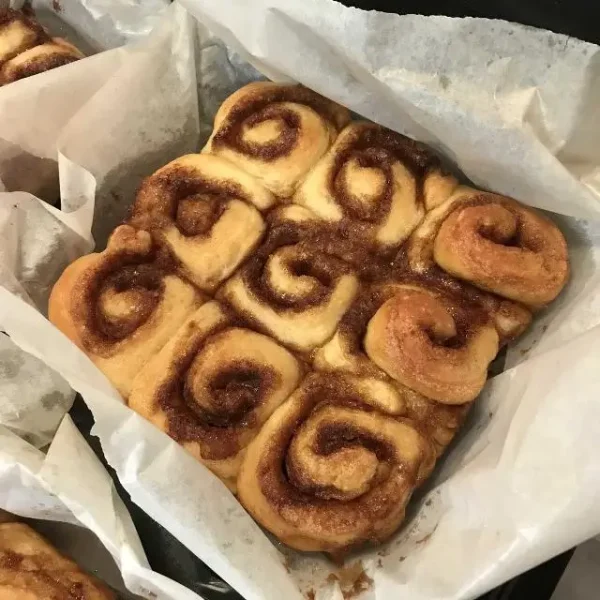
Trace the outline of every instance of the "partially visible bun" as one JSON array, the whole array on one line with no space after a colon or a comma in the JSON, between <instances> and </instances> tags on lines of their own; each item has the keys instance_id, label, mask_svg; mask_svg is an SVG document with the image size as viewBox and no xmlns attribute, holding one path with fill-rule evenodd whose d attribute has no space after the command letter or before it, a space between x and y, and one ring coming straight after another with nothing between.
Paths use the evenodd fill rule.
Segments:
<instances>
[{"instance_id":1,"label":"partially visible bun","mask_svg":"<svg viewBox=\"0 0 600 600\"><path fill-rule=\"evenodd\" d=\"M0 523L0 600L116 600L114 594L98 580L80 569L76 563L60 554L48 541L27 525L14 522Z\"/></svg>"},{"instance_id":2,"label":"partially visible bun","mask_svg":"<svg viewBox=\"0 0 600 600\"><path fill-rule=\"evenodd\" d=\"M0 85L5 85L70 63L85 57L75 46L60 38L52 38L34 18L24 15L22 12L10 9L0 9Z\"/></svg>"}]
</instances>

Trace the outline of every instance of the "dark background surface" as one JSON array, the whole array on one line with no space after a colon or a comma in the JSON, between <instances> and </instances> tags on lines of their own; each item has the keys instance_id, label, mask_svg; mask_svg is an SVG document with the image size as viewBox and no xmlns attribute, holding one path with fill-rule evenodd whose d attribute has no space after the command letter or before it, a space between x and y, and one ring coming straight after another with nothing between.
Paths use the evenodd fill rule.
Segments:
<instances>
[{"instance_id":1,"label":"dark background surface","mask_svg":"<svg viewBox=\"0 0 600 600\"><path fill-rule=\"evenodd\" d=\"M392 0L342 0L343 4L360 8L407 14L442 15L457 17L465 16L502 19L546 29L596 43L600 43L600 25L594 15L600 13L598 2L593 0Z\"/></svg>"},{"instance_id":2,"label":"dark background surface","mask_svg":"<svg viewBox=\"0 0 600 600\"><path fill-rule=\"evenodd\" d=\"M407 14L442 15L460 17L466 16L505 19L527 25L541 27L600 44L600 27L591 14L592 0L484 0L344 0L344 4L360 8ZM154 522L131 501L109 466L119 493L129 508L152 568L197 592L207 600L243 600L240 595L231 590L226 584L165 530ZM486 595L479 600L549 600L572 554L571 550L518 577ZM89 432L93 422L92 416L79 396L71 412L75 422L97 454L103 458L97 439L90 436Z\"/></svg>"}]
</instances>

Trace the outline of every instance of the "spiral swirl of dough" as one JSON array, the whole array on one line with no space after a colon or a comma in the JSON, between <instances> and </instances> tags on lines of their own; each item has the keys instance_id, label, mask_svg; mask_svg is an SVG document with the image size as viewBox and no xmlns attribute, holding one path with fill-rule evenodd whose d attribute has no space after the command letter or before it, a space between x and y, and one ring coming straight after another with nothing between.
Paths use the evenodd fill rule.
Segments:
<instances>
[{"instance_id":1,"label":"spiral swirl of dough","mask_svg":"<svg viewBox=\"0 0 600 600\"><path fill-rule=\"evenodd\" d=\"M555 299L566 283L569 271L567 244L561 232L552 222L530 209L510 199L490 194L486 194L470 203L457 207L444 219L434 242L434 255L436 263L447 272L480 288L534 308L543 306Z\"/></svg>"},{"instance_id":2,"label":"spiral swirl of dough","mask_svg":"<svg viewBox=\"0 0 600 600\"><path fill-rule=\"evenodd\" d=\"M297 388L301 373L299 363L290 353L268 337L235 325L216 302L209 302L196 311L184 324L164 348L151 359L135 380L128 402L130 406L180 443L194 456L209 467L234 491L236 478L245 448L271 414Z\"/></svg>"},{"instance_id":3,"label":"spiral swirl of dough","mask_svg":"<svg viewBox=\"0 0 600 600\"><path fill-rule=\"evenodd\" d=\"M560 293L568 278L569 270L568 249L562 233L552 222L535 211L508 197L462 187L458 189L447 201L429 213L408 241L407 256L412 269L418 272L427 272L434 264L450 275L484 290L535 309L549 303ZM504 304L505 317L509 318L510 309Z\"/></svg>"},{"instance_id":4,"label":"spiral swirl of dough","mask_svg":"<svg viewBox=\"0 0 600 600\"><path fill-rule=\"evenodd\" d=\"M492 196L466 187L459 187L447 201L427 213L423 221L411 235L402 251L402 260L409 271L420 277L424 277L444 286L454 293L458 293L481 305L486 310L493 320L499 335L501 343L505 344L521 335L530 324L532 317L531 310L520 303L486 292L469 282L454 278L437 264L434 255L434 246L437 235L445 219L455 208L478 199L483 202L485 197Z\"/></svg>"},{"instance_id":5,"label":"spiral swirl of dough","mask_svg":"<svg viewBox=\"0 0 600 600\"><path fill-rule=\"evenodd\" d=\"M485 313L467 310L447 295L425 288L407 286L382 305L369 322L364 342L366 353L373 362L395 380L426 397L445 404L464 404L474 400L485 384L488 366L498 353L499 339L495 327Z\"/></svg>"},{"instance_id":6,"label":"spiral swirl of dough","mask_svg":"<svg viewBox=\"0 0 600 600\"><path fill-rule=\"evenodd\" d=\"M125 398L129 395L132 381L145 363L166 344L173 332L204 300L193 287L172 273L170 267L157 251L148 232L138 231L126 224L114 230L105 251L82 257L70 265L63 273L53 288L49 303L49 317L53 324L85 351Z\"/></svg>"},{"instance_id":7,"label":"spiral swirl of dough","mask_svg":"<svg viewBox=\"0 0 600 600\"><path fill-rule=\"evenodd\" d=\"M176 159L146 179L138 192L130 221L134 226L150 231L158 241L167 246L180 265L182 273L202 290L211 291L229 276L259 243L265 228L260 212L271 207L276 198L246 173L224 159L206 154L192 154Z\"/></svg>"},{"instance_id":8,"label":"spiral swirl of dough","mask_svg":"<svg viewBox=\"0 0 600 600\"><path fill-rule=\"evenodd\" d=\"M340 129L349 121L349 114L346 109L301 86L281 85L269 82L254 82L238 90L223 103L216 116L213 133L204 151L221 156L237 164L278 196L291 197L298 183L329 148Z\"/></svg>"},{"instance_id":9,"label":"spiral swirl of dough","mask_svg":"<svg viewBox=\"0 0 600 600\"><path fill-rule=\"evenodd\" d=\"M428 209L447 199L457 185L455 178L443 172L438 158L424 145L378 125L366 122L353 122L343 130L330 150L309 174L294 196L294 202L307 207L325 221L341 224L350 229L352 233L385 248L397 248L417 226Z\"/></svg>"},{"instance_id":10,"label":"spiral swirl of dough","mask_svg":"<svg viewBox=\"0 0 600 600\"><path fill-rule=\"evenodd\" d=\"M339 321L351 303L358 289L358 278L347 263L336 256L323 251L314 241L306 227L313 223L311 214L301 206L282 207L270 217L270 229L264 243L248 260L239 272L226 283L219 296L257 327L265 331L286 345L299 351L309 351L322 344L332 336Z\"/></svg>"},{"instance_id":11,"label":"spiral swirl of dough","mask_svg":"<svg viewBox=\"0 0 600 600\"><path fill-rule=\"evenodd\" d=\"M405 507L424 470L430 469L432 453L431 446L410 423L400 421L392 414L380 411L369 405L352 384L339 377L323 377L314 373L307 378L289 400L276 410L247 449L238 478L238 493L242 503L258 522L289 546L302 550L338 553L365 542L384 540L396 530L404 516Z\"/></svg>"},{"instance_id":12,"label":"spiral swirl of dough","mask_svg":"<svg viewBox=\"0 0 600 600\"><path fill-rule=\"evenodd\" d=\"M36 20L25 15L21 12L9 9L0 10L0 86L65 65L85 57L77 48L60 38L51 38Z\"/></svg>"},{"instance_id":13,"label":"spiral swirl of dough","mask_svg":"<svg viewBox=\"0 0 600 600\"><path fill-rule=\"evenodd\" d=\"M382 406L382 409L390 411L392 407L399 416L409 418L422 434L434 444L437 456L441 455L453 438L466 417L470 404L450 405L435 401L422 395L393 379L370 359L365 350L364 343L369 322L381 307L397 293L410 289L421 289L413 284L396 282L390 282L370 287L357 297L351 308L344 316L331 340L315 352L313 362L314 369L326 373L343 373L345 378L351 381L372 404ZM467 306L463 309L479 311L479 306Z\"/></svg>"}]
</instances>

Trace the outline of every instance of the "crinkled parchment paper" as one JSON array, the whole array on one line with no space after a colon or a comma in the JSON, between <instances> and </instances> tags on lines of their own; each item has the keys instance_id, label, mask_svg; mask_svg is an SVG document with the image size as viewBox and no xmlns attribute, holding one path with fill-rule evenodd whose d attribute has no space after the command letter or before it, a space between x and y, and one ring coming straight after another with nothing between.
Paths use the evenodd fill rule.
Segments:
<instances>
[{"instance_id":1,"label":"crinkled parchment paper","mask_svg":"<svg viewBox=\"0 0 600 600\"><path fill-rule=\"evenodd\" d=\"M46 455L0 423L0 508L18 517L46 521L34 527L68 553L85 569L97 575L128 599L135 596L165 600L199 600L199 596L150 569L129 514L113 488L112 480L65 412L61 424L52 431L53 439ZM47 434L46 427L24 425L36 439ZM43 365L38 369L43 375L30 375L32 382L43 382L49 368ZM31 400L30 413L39 408L39 398L33 396ZM4 386L5 372L0 370L0 385ZM37 360L24 353L24 362Z\"/></svg>"},{"instance_id":2,"label":"crinkled parchment paper","mask_svg":"<svg viewBox=\"0 0 600 600\"><path fill-rule=\"evenodd\" d=\"M7 6L32 10L51 35L65 38L76 45L88 58L64 67L0 88L0 190L31 192L50 202L58 201L57 140L64 127L81 106L89 100L121 63L126 52L122 50L107 51L141 39L146 36L159 19L169 0L44 0L0 0L0 8Z\"/></svg>"},{"instance_id":3,"label":"crinkled parchment paper","mask_svg":"<svg viewBox=\"0 0 600 600\"><path fill-rule=\"evenodd\" d=\"M600 95L598 47L566 37L498 21L386 15L347 9L328 0L247 0L231 10L229 4L218 0L180 0L200 22L195 24L180 5L169 10L149 47L115 71L69 123L59 143L64 214L47 213L61 225L44 228L38 243L52 245L53 235L65 242L46 259L53 267L81 250L59 230L64 224L88 242L92 231L99 246L127 210L140 179L177 155L198 148L220 101L242 84L259 76L247 63L273 79L298 81L385 125L432 144L475 183L552 212L569 239L573 268L571 281L559 300L539 317L527 335L508 351L507 369L488 383L464 432L413 505L406 525L388 545L355 556L373 582L361 599L461 600L475 597L532 566L600 532L600 469L595 452L600 433L600 371L596 368L600 344L600 226L598 222L600 186ZM297 599L312 590L320 600L343 598L338 581L326 577L335 568L322 557L286 551L271 542L218 480L162 433L127 408L91 362L43 318L44 304L35 307L21 299L34 285L38 300L46 296L52 281L20 233L10 251L32 257L27 271L6 267L1 282L22 297L0 289L0 324L17 344L55 369L83 396L93 412L105 454L134 500L249 600Z\"/></svg>"},{"instance_id":4,"label":"crinkled parchment paper","mask_svg":"<svg viewBox=\"0 0 600 600\"><path fill-rule=\"evenodd\" d=\"M82 567L98 575L121 594L122 599L149 597L165 600L198 600L199 596L150 569L129 514L114 489L111 478L81 436L67 415L75 394L64 378L37 358L19 348L8 335L0 332L0 508L19 518L34 519L32 524L61 550L76 558ZM77 111L136 50L119 50L97 55L66 68L0 89L0 173L9 175L3 183L15 185L21 180L34 185L47 182L54 172L57 178L58 141L63 128ZM49 288L69 262L90 249L92 244L89 230L82 235L69 227L65 213L24 192L0 193L0 279L5 287L33 306L46 310ZM101 40L104 33L118 45L145 34L152 21L158 19L158 2L148 2L136 17L134 4L129 4L129 14L112 10L120 3L92 0L85 2L63 2L58 15L50 12L50 2L33 2L33 8L52 34L66 36L81 47L86 33ZM86 29L83 8L98 21ZM108 10L113 18L102 23L102 10ZM93 49L100 50L110 46L99 43ZM69 7L80 9L80 13L66 11Z\"/></svg>"}]
</instances>

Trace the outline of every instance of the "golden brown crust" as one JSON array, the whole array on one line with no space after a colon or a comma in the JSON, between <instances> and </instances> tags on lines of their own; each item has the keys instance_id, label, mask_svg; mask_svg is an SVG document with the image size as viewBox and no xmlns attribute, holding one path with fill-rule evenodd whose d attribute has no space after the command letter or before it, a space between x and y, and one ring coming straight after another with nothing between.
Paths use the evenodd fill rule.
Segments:
<instances>
[{"instance_id":1,"label":"golden brown crust","mask_svg":"<svg viewBox=\"0 0 600 600\"><path fill-rule=\"evenodd\" d=\"M18 11L8 9L0 10L0 86L71 63L84 57L82 53L71 44L60 38L51 38L34 18L29 17Z\"/></svg>"},{"instance_id":2,"label":"golden brown crust","mask_svg":"<svg viewBox=\"0 0 600 600\"><path fill-rule=\"evenodd\" d=\"M450 405L435 401L420 394L392 378L372 361L365 350L365 341L369 322L381 307L398 293L408 289L421 289L422 287L409 280L383 283L372 286L362 292L344 316L333 338L314 353L313 366L316 370L328 373L342 373L360 389L361 393L370 396L370 402L379 404L389 411L394 407L395 412L400 417L408 418L419 431L433 443L439 456L452 440L467 415L470 405ZM481 308L476 304L469 303L460 297L455 302L462 302L462 310L467 313L472 313L474 320L481 320Z\"/></svg>"},{"instance_id":3,"label":"golden brown crust","mask_svg":"<svg viewBox=\"0 0 600 600\"><path fill-rule=\"evenodd\" d=\"M134 381L128 405L159 427L180 443L194 456L209 467L234 491L237 474L245 448L269 416L297 387L301 374L300 364L290 353L266 336L236 325L215 301L204 305L188 319L165 347L151 360Z\"/></svg>"},{"instance_id":4,"label":"golden brown crust","mask_svg":"<svg viewBox=\"0 0 600 600\"><path fill-rule=\"evenodd\" d=\"M299 181L328 149L340 130L349 121L349 114L346 109L301 86L281 85L269 82L256 82L243 87L228 98L223 104L216 115L213 133L204 151L229 159L245 170L278 196L287 197L292 195Z\"/></svg>"},{"instance_id":5,"label":"golden brown crust","mask_svg":"<svg viewBox=\"0 0 600 600\"><path fill-rule=\"evenodd\" d=\"M300 186L293 201L307 207L323 220L347 228L359 244L371 243L385 250L399 247L424 216L426 209L447 199L457 184L455 178L443 172L439 159L424 145L373 123L353 122L341 132L331 149L317 164Z\"/></svg>"},{"instance_id":6,"label":"golden brown crust","mask_svg":"<svg viewBox=\"0 0 600 600\"><path fill-rule=\"evenodd\" d=\"M80 570L74 562L64 557L41 536L28 526L20 523L1 523L0 528L0 600L116 600L110 590L96 579Z\"/></svg>"},{"instance_id":7,"label":"golden brown crust","mask_svg":"<svg viewBox=\"0 0 600 600\"><path fill-rule=\"evenodd\" d=\"M53 287L50 295L48 309L48 317L50 321L81 349L85 350L81 335L82 333L75 323L72 305L72 290L76 283L85 272L97 262L97 254L91 254L82 257L72 263L67 267Z\"/></svg>"},{"instance_id":8,"label":"golden brown crust","mask_svg":"<svg viewBox=\"0 0 600 600\"><path fill-rule=\"evenodd\" d=\"M80 258L65 271L54 287L49 300L49 319L89 355L124 397L128 396L133 379L142 366L170 339L174 327L179 326L204 300L194 288L172 273L172 265L158 253L148 233L125 225L115 230L105 251Z\"/></svg>"},{"instance_id":9,"label":"golden brown crust","mask_svg":"<svg viewBox=\"0 0 600 600\"><path fill-rule=\"evenodd\" d=\"M260 212L269 208L276 202L276 198L251 177L231 163L216 156L193 154L176 159L143 181L137 196L130 221L135 227L150 231L155 239L166 247L177 261L179 270L202 290L209 292L229 276L259 243L265 228Z\"/></svg>"},{"instance_id":10,"label":"golden brown crust","mask_svg":"<svg viewBox=\"0 0 600 600\"><path fill-rule=\"evenodd\" d=\"M352 301L358 289L358 277L349 264L335 254L335 249L315 244L315 239L310 231L313 225L309 211L296 205L283 208L271 216L269 232L264 242L232 279L222 289L219 296L256 327L270 334L284 344L298 351L307 352L324 343L333 335L338 322Z\"/></svg>"},{"instance_id":11,"label":"golden brown crust","mask_svg":"<svg viewBox=\"0 0 600 600\"><path fill-rule=\"evenodd\" d=\"M553 300L565 285L569 272L568 250L563 235L552 222L535 211L510 198L461 186L448 200L429 212L421 224L409 238L405 252L406 261L411 270L422 275L434 275L441 279L446 278L455 286L459 285L455 277L485 291L493 292L506 300L493 300L494 296L481 294L482 301L488 304L493 313L498 312L499 330L503 329L510 338L517 337L528 324L525 306L535 309ZM514 320L514 333L509 333L510 319Z\"/></svg>"},{"instance_id":12,"label":"golden brown crust","mask_svg":"<svg viewBox=\"0 0 600 600\"><path fill-rule=\"evenodd\" d=\"M497 354L499 339L495 328L486 315L471 311L466 311L448 296L431 290L408 287L398 292L379 309L369 322L365 339L365 348L369 358L395 380L429 398L445 404L465 404L476 398L486 381L488 366Z\"/></svg>"},{"instance_id":13,"label":"golden brown crust","mask_svg":"<svg viewBox=\"0 0 600 600\"><path fill-rule=\"evenodd\" d=\"M555 299L567 282L569 271L567 243L558 228L550 221L534 211L508 198L490 194L481 194L470 202L455 208L444 220L435 239L434 248L434 257L438 265L453 276L466 280L478 287L534 308L543 306Z\"/></svg>"},{"instance_id":14,"label":"golden brown crust","mask_svg":"<svg viewBox=\"0 0 600 600\"><path fill-rule=\"evenodd\" d=\"M351 383L341 377L313 375L306 379L296 393L274 413L248 448L238 478L238 493L243 504L256 520L286 544L301 550L317 550L338 553L368 541L380 541L392 534L403 518L405 507L415 486L425 470L431 467L433 451L425 439L408 423L404 423L370 405Z\"/></svg>"}]
</instances>

